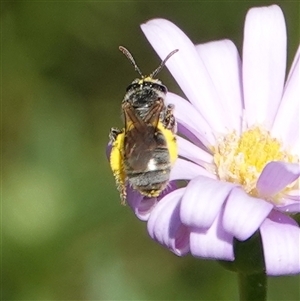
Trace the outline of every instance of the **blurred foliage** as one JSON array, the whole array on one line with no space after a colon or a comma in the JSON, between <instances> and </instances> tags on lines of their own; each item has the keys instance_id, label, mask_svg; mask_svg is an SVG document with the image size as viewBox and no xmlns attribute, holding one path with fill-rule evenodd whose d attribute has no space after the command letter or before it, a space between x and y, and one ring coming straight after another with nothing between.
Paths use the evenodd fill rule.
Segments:
<instances>
[{"instance_id":1,"label":"blurred foliage","mask_svg":"<svg viewBox=\"0 0 300 301\"><path fill-rule=\"evenodd\" d=\"M2 86L2 258L2 300L172 300L237 300L237 277L214 262L194 259L190 256L179 258L163 248L148 237L145 223L140 222L128 208L120 206L119 198L105 155L110 126L120 126L120 104L126 87L136 75L126 59L118 52L118 45L124 45L131 50L142 70L148 72L158 65L159 60L139 28L139 24L151 18L160 17L170 19L185 31L195 43L224 38L232 39L241 50L245 14L250 7L272 4L268 1L167 1L9 1L1 2L2 48L1 54ZM288 62L290 64L299 42L299 3L295 1L276 1L282 8L286 17L289 49ZM279 277L269 279L269 300L299 300L299 277ZM165 69L160 76L173 92L179 90Z\"/></svg>"}]
</instances>

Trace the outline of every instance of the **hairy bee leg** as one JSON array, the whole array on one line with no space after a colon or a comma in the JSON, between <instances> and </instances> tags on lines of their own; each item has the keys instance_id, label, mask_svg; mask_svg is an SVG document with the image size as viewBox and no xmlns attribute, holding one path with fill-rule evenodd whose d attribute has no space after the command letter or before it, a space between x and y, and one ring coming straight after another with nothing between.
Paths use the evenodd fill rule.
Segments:
<instances>
[{"instance_id":1,"label":"hairy bee leg","mask_svg":"<svg viewBox=\"0 0 300 301\"><path fill-rule=\"evenodd\" d=\"M111 142L117 141L116 140L118 135L124 132L125 131L114 127L112 127L109 134L109 138Z\"/></svg>"},{"instance_id":2,"label":"hairy bee leg","mask_svg":"<svg viewBox=\"0 0 300 301\"><path fill-rule=\"evenodd\" d=\"M177 131L177 123L175 118L173 114L173 113L175 106L173 104L169 104L166 109L165 117L164 118L163 123L166 129L167 129L171 130L174 135Z\"/></svg>"},{"instance_id":3,"label":"hairy bee leg","mask_svg":"<svg viewBox=\"0 0 300 301\"><path fill-rule=\"evenodd\" d=\"M126 198L127 194L126 189L126 175L124 169L124 156L123 152L125 132L124 129L121 130L117 128L111 128L111 130L109 136L110 140L112 143L112 147L110 157L110 164L115 180L117 188L120 194L121 202L122 205L126 205Z\"/></svg>"},{"instance_id":4,"label":"hairy bee leg","mask_svg":"<svg viewBox=\"0 0 300 301\"><path fill-rule=\"evenodd\" d=\"M121 186L117 186L117 188L120 194L121 204L122 205L126 206L126 202L127 196L126 186L122 184L119 185Z\"/></svg>"}]
</instances>

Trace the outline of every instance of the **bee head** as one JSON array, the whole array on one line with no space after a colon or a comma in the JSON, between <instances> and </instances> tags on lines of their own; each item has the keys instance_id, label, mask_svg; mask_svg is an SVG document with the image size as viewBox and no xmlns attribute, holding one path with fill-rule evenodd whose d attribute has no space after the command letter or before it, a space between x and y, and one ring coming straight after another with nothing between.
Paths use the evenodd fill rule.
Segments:
<instances>
[{"instance_id":1,"label":"bee head","mask_svg":"<svg viewBox=\"0 0 300 301\"><path fill-rule=\"evenodd\" d=\"M133 91L137 91L153 89L154 90L159 91L165 94L168 92L167 88L160 80L149 77L151 76L140 79L136 79L127 87L126 92Z\"/></svg>"}]
</instances>

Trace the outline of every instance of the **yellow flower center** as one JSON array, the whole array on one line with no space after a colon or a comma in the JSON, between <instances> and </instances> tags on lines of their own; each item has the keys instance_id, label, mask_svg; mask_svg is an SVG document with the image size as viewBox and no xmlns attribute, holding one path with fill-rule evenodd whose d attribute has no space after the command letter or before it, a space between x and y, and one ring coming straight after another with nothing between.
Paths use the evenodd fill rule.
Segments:
<instances>
[{"instance_id":1,"label":"yellow flower center","mask_svg":"<svg viewBox=\"0 0 300 301\"><path fill-rule=\"evenodd\" d=\"M244 131L240 137L234 132L228 134L220 138L217 144L213 149L214 155L214 162L217 168L217 173L220 179L221 180L239 184L243 186L244 190L249 194L253 196L258 196L258 193L256 189L256 183L262 171L268 162L273 161L294 162L298 162L297 157L290 154L284 150L279 140L271 137L271 133L257 126Z\"/></svg>"}]
</instances>

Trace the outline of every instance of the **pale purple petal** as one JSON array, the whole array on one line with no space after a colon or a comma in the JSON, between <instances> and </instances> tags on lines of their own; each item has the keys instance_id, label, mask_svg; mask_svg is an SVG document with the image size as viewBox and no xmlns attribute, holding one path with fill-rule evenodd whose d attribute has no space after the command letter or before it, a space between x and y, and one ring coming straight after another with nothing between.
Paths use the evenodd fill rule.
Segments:
<instances>
[{"instance_id":1,"label":"pale purple petal","mask_svg":"<svg viewBox=\"0 0 300 301\"><path fill-rule=\"evenodd\" d=\"M293 203L286 205L280 206L276 206L276 209L281 212L288 213L299 213L300 211L300 203L299 201L295 202L295 200ZM285 202L287 202L287 199L284 199Z\"/></svg>"},{"instance_id":2,"label":"pale purple petal","mask_svg":"<svg viewBox=\"0 0 300 301\"><path fill-rule=\"evenodd\" d=\"M174 55L166 64L171 73L189 100L199 111L214 131L222 133L227 123L224 119L221 102L211 79L193 44L187 36L175 25L169 21L164 19L154 19L140 25L146 37L161 59L164 59L169 53L175 49L179 49L179 52Z\"/></svg>"},{"instance_id":3,"label":"pale purple petal","mask_svg":"<svg viewBox=\"0 0 300 301\"><path fill-rule=\"evenodd\" d=\"M297 189L297 187L294 189L292 189L283 194L283 197L290 200L296 201L300 201L300 188L298 187Z\"/></svg>"},{"instance_id":4,"label":"pale purple petal","mask_svg":"<svg viewBox=\"0 0 300 301\"><path fill-rule=\"evenodd\" d=\"M216 175L213 174L202 167L201 166L189 161L184 160L180 158L178 158L175 163L171 171L170 178L170 180L190 180L197 176L202 175L211 178L216 179Z\"/></svg>"},{"instance_id":5,"label":"pale purple petal","mask_svg":"<svg viewBox=\"0 0 300 301\"><path fill-rule=\"evenodd\" d=\"M231 191L236 185L231 183L223 182L205 177L199 176L192 179L187 186L184 195L182 199L180 211L180 217L183 223L188 226L192 227L205 228L209 228L219 213L221 209L223 204L226 200Z\"/></svg>"},{"instance_id":6,"label":"pale purple petal","mask_svg":"<svg viewBox=\"0 0 300 301\"><path fill-rule=\"evenodd\" d=\"M213 82L222 102L223 112L230 124L226 124L229 131L234 129L239 134L241 133L243 102L242 88L241 61L236 46L229 40L220 40L198 45L196 47L197 51L205 66Z\"/></svg>"},{"instance_id":7,"label":"pale purple petal","mask_svg":"<svg viewBox=\"0 0 300 301\"><path fill-rule=\"evenodd\" d=\"M267 219L262 224L260 228L264 252L266 271L268 275L272 275L274 276L288 274L296 274L300 272L300 229L296 222L291 218L279 212L273 211Z\"/></svg>"},{"instance_id":8,"label":"pale purple petal","mask_svg":"<svg viewBox=\"0 0 300 301\"><path fill-rule=\"evenodd\" d=\"M207 259L230 260L230 261L234 260L233 237L232 235L225 231L224 231L221 218L222 214L220 214L215 220L212 225L208 230L196 228L191 228L190 241L190 246L191 254L196 257L206 258Z\"/></svg>"},{"instance_id":9,"label":"pale purple petal","mask_svg":"<svg viewBox=\"0 0 300 301\"><path fill-rule=\"evenodd\" d=\"M143 196L138 192L134 190L130 187L127 187L127 204L131 207L135 214L139 219L143 221L147 221L149 217L152 210L156 204L157 202L157 198L148 198L144 196Z\"/></svg>"},{"instance_id":10,"label":"pale purple petal","mask_svg":"<svg viewBox=\"0 0 300 301\"><path fill-rule=\"evenodd\" d=\"M263 7L250 9L246 17L244 34L243 55L243 69L244 97L246 112L248 127L260 123L271 129L281 98L283 90L286 65L286 32L285 21L281 10L276 4L268 7Z\"/></svg>"},{"instance_id":11,"label":"pale purple petal","mask_svg":"<svg viewBox=\"0 0 300 301\"><path fill-rule=\"evenodd\" d=\"M137 191L132 189L132 187L128 186L126 187L127 195L127 199L126 203L131 207L135 214L139 219L143 221L147 221L153 209L160 200L166 195L177 188L176 182L170 181L167 186L162 192L159 197L150 198L142 195Z\"/></svg>"},{"instance_id":12,"label":"pale purple petal","mask_svg":"<svg viewBox=\"0 0 300 301\"><path fill-rule=\"evenodd\" d=\"M182 135L182 136L186 138L192 142L199 147L206 150L207 152L207 147L205 147L198 137L189 130L182 125L181 123L177 122L177 133Z\"/></svg>"},{"instance_id":13,"label":"pale purple petal","mask_svg":"<svg viewBox=\"0 0 300 301\"><path fill-rule=\"evenodd\" d=\"M292 72L290 72L289 79L285 88L281 103L278 111L271 131L272 135L282 141L286 149L291 149L292 153L299 155L300 151L300 83L300 59L299 54L294 62Z\"/></svg>"},{"instance_id":14,"label":"pale purple petal","mask_svg":"<svg viewBox=\"0 0 300 301\"><path fill-rule=\"evenodd\" d=\"M300 189L292 189L285 193L281 193L281 197L279 203L276 202L275 206L276 210L287 213L299 213L300 211Z\"/></svg>"},{"instance_id":15,"label":"pale purple petal","mask_svg":"<svg viewBox=\"0 0 300 301\"><path fill-rule=\"evenodd\" d=\"M292 64L287 78L286 84L286 86L289 81L291 77L291 76L294 72L296 65L297 64L298 64L300 56L300 45L299 45L296 53Z\"/></svg>"},{"instance_id":16,"label":"pale purple petal","mask_svg":"<svg viewBox=\"0 0 300 301\"><path fill-rule=\"evenodd\" d=\"M263 221L268 215L272 209L273 205L261 199L255 198L248 195L240 188L234 188L231 192L227 200L224 212L223 223L224 229L238 239L243 241L249 238L260 226Z\"/></svg>"},{"instance_id":17,"label":"pale purple petal","mask_svg":"<svg viewBox=\"0 0 300 301\"><path fill-rule=\"evenodd\" d=\"M178 152L180 157L182 157L194 162L195 163L199 164L201 166L205 167L213 164L213 159L212 155L205 151L200 148L191 142L179 136L177 136Z\"/></svg>"},{"instance_id":18,"label":"pale purple petal","mask_svg":"<svg viewBox=\"0 0 300 301\"><path fill-rule=\"evenodd\" d=\"M147 227L149 233L152 238L156 240L160 243L168 248L177 255L182 256L189 252L189 232L188 228L181 223L179 216L179 207L181 198L184 192L185 188L180 188L170 193L163 198L156 206L152 212L148 221Z\"/></svg>"},{"instance_id":19,"label":"pale purple petal","mask_svg":"<svg viewBox=\"0 0 300 301\"><path fill-rule=\"evenodd\" d=\"M112 144L111 141L107 144L106 149L106 156L108 160L110 160L110 156L112 148Z\"/></svg>"},{"instance_id":20,"label":"pale purple petal","mask_svg":"<svg viewBox=\"0 0 300 301\"><path fill-rule=\"evenodd\" d=\"M256 187L261 197L269 197L276 194L282 190L288 185L292 183L298 179L300 175L300 165L295 163L287 163L277 161L279 162L269 162L264 168L257 182L257 186Z\"/></svg>"},{"instance_id":21,"label":"pale purple petal","mask_svg":"<svg viewBox=\"0 0 300 301\"><path fill-rule=\"evenodd\" d=\"M215 144L216 140L213 134L212 130L205 120L201 115L191 104L191 103L177 95L169 92L166 98L166 104L173 104L175 107L174 111L174 115L177 121L197 136L206 147L210 147L210 146Z\"/></svg>"}]
</instances>

